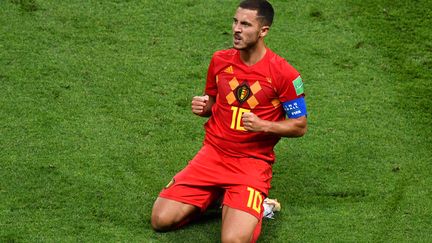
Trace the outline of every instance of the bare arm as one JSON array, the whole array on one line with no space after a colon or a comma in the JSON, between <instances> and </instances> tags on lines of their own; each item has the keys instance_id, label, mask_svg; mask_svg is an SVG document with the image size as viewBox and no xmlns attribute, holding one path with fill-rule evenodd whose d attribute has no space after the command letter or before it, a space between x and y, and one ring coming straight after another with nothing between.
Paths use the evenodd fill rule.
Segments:
<instances>
[{"instance_id":1,"label":"bare arm","mask_svg":"<svg viewBox=\"0 0 432 243\"><path fill-rule=\"evenodd\" d=\"M250 112L243 114L242 119L243 123L243 127L248 131L255 132L261 132L272 133L278 135L282 137L301 137L306 133L307 129L307 118L304 116L298 118L292 119L288 119L281 121L274 122L261 119L256 115Z\"/></svg>"},{"instance_id":2,"label":"bare arm","mask_svg":"<svg viewBox=\"0 0 432 243\"><path fill-rule=\"evenodd\" d=\"M205 95L203 96L197 96L193 97L191 104L191 108L193 113L199 116L206 117L212 116L211 115L212 112L211 109L216 100L217 99L213 96Z\"/></svg>"}]
</instances>

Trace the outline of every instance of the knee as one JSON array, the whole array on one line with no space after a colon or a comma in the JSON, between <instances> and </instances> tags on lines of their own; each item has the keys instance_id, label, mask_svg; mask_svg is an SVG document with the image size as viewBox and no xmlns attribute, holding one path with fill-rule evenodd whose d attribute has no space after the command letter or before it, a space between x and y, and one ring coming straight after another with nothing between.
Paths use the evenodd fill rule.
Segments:
<instances>
[{"instance_id":1,"label":"knee","mask_svg":"<svg viewBox=\"0 0 432 243\"><path fill-rule=\"evenodd\" d=\"M251 242L251 238L253 238L249 235L233 234L228 234L224 233L223 235L222 233L222 237L221 241L224 243L238 243Z\"/></svg>"},{"instance_id":2,"label":"knee","mask_svg":"<svg viewBox=\"0 0 432 243\"><path fill-rule=\"evenodd\" d=\"M159 232L163 232L168 231L171 229L172 229L173 224L174 224L171 218L166 215L167 214L153 212L151 218L151 225L154 230Z\"/></svg>"},{"instance_id":3,"label":"knee","mask_svg":"<svg viewBox=\"0 0 432 243\"><path fill-rule=\"evenodd\" d=\"M156 231L162 232L176 229L182 226L188 222L198 209L197 207L179 202L167 199L162 198L158 198L155 202L153 206L152 212L151 221L152 228Z\"/></svg>"}]
</instances>

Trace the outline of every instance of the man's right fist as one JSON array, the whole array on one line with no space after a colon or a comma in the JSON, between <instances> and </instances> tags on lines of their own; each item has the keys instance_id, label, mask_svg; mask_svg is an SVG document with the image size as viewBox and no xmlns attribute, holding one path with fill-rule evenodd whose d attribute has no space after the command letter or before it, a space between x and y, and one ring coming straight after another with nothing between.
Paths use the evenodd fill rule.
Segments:
<instances>
[{"instance_id":1,"label":"man's right fist","mask_svg":"<svg viewBox=\"0 0 432 243\"><path fill-rule=\"evenodd\" d=\"M205 110L206 107L209 100L209 96L207 95L203 95L205 96L194 96L191 103L192 112L197 115L202 115Z\"/></svg>"}]
</instances>

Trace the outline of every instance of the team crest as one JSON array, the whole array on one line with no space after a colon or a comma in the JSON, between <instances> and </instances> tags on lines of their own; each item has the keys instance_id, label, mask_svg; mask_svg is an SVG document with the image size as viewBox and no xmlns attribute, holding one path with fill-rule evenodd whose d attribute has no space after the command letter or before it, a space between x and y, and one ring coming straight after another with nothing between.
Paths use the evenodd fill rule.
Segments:
<instances>
[{"instance_id":1,"label":"team crest","mask_svg":"<svg viewBox=\"0 0 432 243\"><path fill-rule=\"evenodd\" d=\"M238 102L241 104L249 98L251 94L251 90L247 83L244 83L236 88L235 92L235 96Z\"/></svg>"},{"instance_id":2,"label":"team crest","mask_svg":"<svg viewBox=\"0 0 432 243\"><path fill-rule=\"evenodd\" d=\"M174 178L165 186L165 190L166 189L170 187L175 183L175 179Z\"/></svg>"}]
</instances>

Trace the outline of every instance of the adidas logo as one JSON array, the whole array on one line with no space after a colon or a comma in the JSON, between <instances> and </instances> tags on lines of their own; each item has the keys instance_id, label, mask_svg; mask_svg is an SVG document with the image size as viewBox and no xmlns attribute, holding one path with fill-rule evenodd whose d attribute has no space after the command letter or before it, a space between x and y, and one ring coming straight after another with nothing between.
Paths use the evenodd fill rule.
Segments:
<instances>
[{"instance_id":1,"label":"adidas logo","mask_svg":"<svg viewBox=\"0 0 432 243\"><path fill-rule=\"evenodd\" d=\"M223 71L226 73L233 74L234 73L233 68L234 67L230 66L228 67Z\"/></svg>"}]
</instances>

